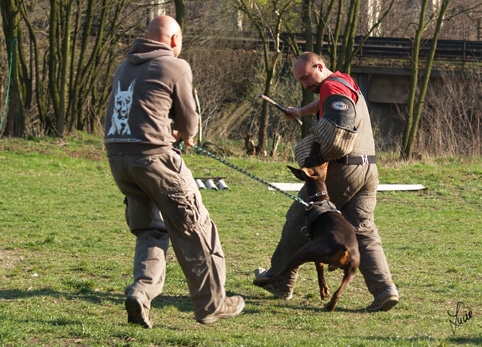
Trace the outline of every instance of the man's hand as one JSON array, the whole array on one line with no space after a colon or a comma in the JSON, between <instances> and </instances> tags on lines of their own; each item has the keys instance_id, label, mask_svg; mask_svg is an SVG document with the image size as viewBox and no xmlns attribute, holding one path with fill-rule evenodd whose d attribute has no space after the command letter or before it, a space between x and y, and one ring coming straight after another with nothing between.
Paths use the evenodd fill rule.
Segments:
<instances>
[{"instance_id":1,"label":"man's hand","mask_svg":"<svg viewBox=\"0 0 482 347\"><path fill-rule=\"evenodd\" d=\"M195 144L193 140L194 139L190 139L186 141L185 140L185 144L189 146L190 147L194 147Z\"/></svg>"},{"instance_id":2,"label":"man's hand","mask_svg":"<svg viewBox=\"0 0 482 347\"><path fill-rule=\"evenodd\" d=\"M173 130L172 133L172 134L176 140L176 142L180 140L181 138L179 132L177 130ZM194 143L193 139L187 139L189 140L184 140L184 142L187 146L192 147L194 147L195 143Z\"/></svg>"},{"instance_id":3,"label":"man's hand","mask_svg":"<svg viewBox=\"0 0 482 347\"><path fill-rule=\"evenodd\" d=\"M292 120L296 118L298 118L302 116L301 114L301 110L300 108L288 107L287 107L285 111L285 117L286 115L287 119Z\"/></svg>"},{"instance_id":4,"label":"man's hand","mask_svg":"<svg viewBox=\"0 0 482 347\"><path fill-rule=\"evenodd\" d=\"M180 135L178 131L176 130L172 130L172 134L174 137L177 142L180 138Z\"/></svg>"}]
</instances>

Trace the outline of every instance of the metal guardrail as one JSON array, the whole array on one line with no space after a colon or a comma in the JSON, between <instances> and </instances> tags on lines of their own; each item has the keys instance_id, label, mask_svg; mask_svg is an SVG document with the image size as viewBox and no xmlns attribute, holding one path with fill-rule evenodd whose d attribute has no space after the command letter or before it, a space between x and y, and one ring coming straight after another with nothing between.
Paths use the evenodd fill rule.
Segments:
<instances>
[{"instance_id":1,"label":"metal guardrail","mask_svg":"<svg viewBox=\"0 0 482 347\"><path fill-rule=\"evenodd\" d=\"M413 41L409 39L383 38L377 38L373 37L368 39L362 47L357 55L358 58L368 57L372 58L381 57L399 59L411 59L413 56ZM437 60L469 62L477 62L482 61L482 41L452 40L438 40L434 58ZM427 58L432 42L430 39L421 41L419 57L422 60ZM358 43L356 39L354 44L359 44L362 39L358 39Z\"/></svg>"},{"instance_id":2,"label":"metal guardrail","mask_svg":"<svg viewBox=\"0 0 482 347\"><path fill-rule=\"evenodd\" d=\"M365 58L376 58L393 59L410 60L413 56L413 40L406 38L370 37L357 52L356 59L361 61ZM467 62L482 62L482 41L455 40L438 39L434 60L443 61L462 62L463 64ZM248 48L257 49L261 46L262 40L251 38L237 37L235 38L228 38L228 40L238 42ZM424 60L428 57L432 39L422 40L420 48L419 59ZM291 51L290 46L284 42L288 40L288 35L281 35L280 50L287 53ZM298 34L295 36L301 51L305 51L306 47L304 37ZM358 35L355 39L355 48L356 50L364 38ZM274 43L270 40L270 48L274 51ZM325 38L325 48L328 43L328 38ZM341 46L341 38L339 44Z\"/></svg>"}]
</instances>

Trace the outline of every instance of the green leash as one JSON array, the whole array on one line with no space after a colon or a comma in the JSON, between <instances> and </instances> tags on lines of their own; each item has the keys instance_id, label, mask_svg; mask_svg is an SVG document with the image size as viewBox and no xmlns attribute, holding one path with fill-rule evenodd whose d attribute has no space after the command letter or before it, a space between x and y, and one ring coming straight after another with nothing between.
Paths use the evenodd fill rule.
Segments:
<instances>
[{"instance_id":1,"label":"green leash","mask_svg":"<svg viewBox=\"0 0 482 347\"><path fill-rule=\"evenodd\" d=\"M310 207L310 205L298 196L295 196L284 191L280 189L274 185L264 180L241 168L210 152L201 147L194 145L193 148L198 151L211 157L236 170L242 173L259 182L264 184L290 198L302 204L306 207ZM177 149L182 149L183 144L180 140L176 146Z\"/></svg>"}]
</instances>

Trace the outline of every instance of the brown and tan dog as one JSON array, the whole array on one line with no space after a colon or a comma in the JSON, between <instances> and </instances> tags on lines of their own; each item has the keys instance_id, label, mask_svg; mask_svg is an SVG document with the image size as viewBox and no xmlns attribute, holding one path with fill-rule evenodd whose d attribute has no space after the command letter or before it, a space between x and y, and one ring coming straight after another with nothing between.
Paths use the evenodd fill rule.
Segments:
<instances>
[{"instance_id":1,"label":"brown and tan dog","mask_svg":"<svg viewBox=\"0 0 482 347\"><path fill-rule=\"evenodd\" d=\"M307 223L306 232L310 239L308 243L294 254L284 269L272 278L258 278L254 280L254 284L262 287L268 284L277 282L287 275L294 269L307 262L314 262L317 270L321 300L329 298L329 289L324 278L324 264L328 264L329 272L339 268L345 272L340 286L331 299L325 306L331 312L335 310L336 305L346 286L354 277L360 262L359 250L354 227L347 221L330 201L327 191L325 180L327 174L328 164L322 157L320 151L320 143L315 141L311 147L311 151L302 168L298 169L288 166L297 178L306 182L306 186L310 196L307 201L310 205L307 209L306 215Z\"/></svg>"}]
</instances>

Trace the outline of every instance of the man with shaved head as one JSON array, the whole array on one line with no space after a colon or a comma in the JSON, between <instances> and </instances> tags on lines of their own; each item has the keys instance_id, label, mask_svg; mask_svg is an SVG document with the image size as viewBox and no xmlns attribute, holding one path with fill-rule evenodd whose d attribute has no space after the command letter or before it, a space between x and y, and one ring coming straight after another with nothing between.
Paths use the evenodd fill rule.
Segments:
<instances>
[{"instance_id":1,"label":"man with shaved head","mask_svg":"<svg viewBox=\"0 0 482 347\"><path fill-rule=\"evenodd\" d=\"M243 297L236 295L227 298L224 286L226 277L225 260L217 229L202 201L201 195L192 174L183 161L180 151L175 148L175 143L182 138L189 147L194 145L193 137L197 134L199 117L196 111L192 91L192 73L188 62L178 58L182 47L182 33L179 24L170 16L158 16L151 21L148 28L147 37L135 40L125 59L118 68L113 79L112 93L105 119L105 144L112 174L119 189L125 197L127 223L136 240L133 270L134 282L125 289L125 306L128 316L128 322L148 328L152 327L150 312L152 300L162 293L166 271L166 253L170 241L187 281L194 309L195 319L202 324L214 323L222 318L232 318L241 313L244 307Z\"/></svg>"}]
</instances>

